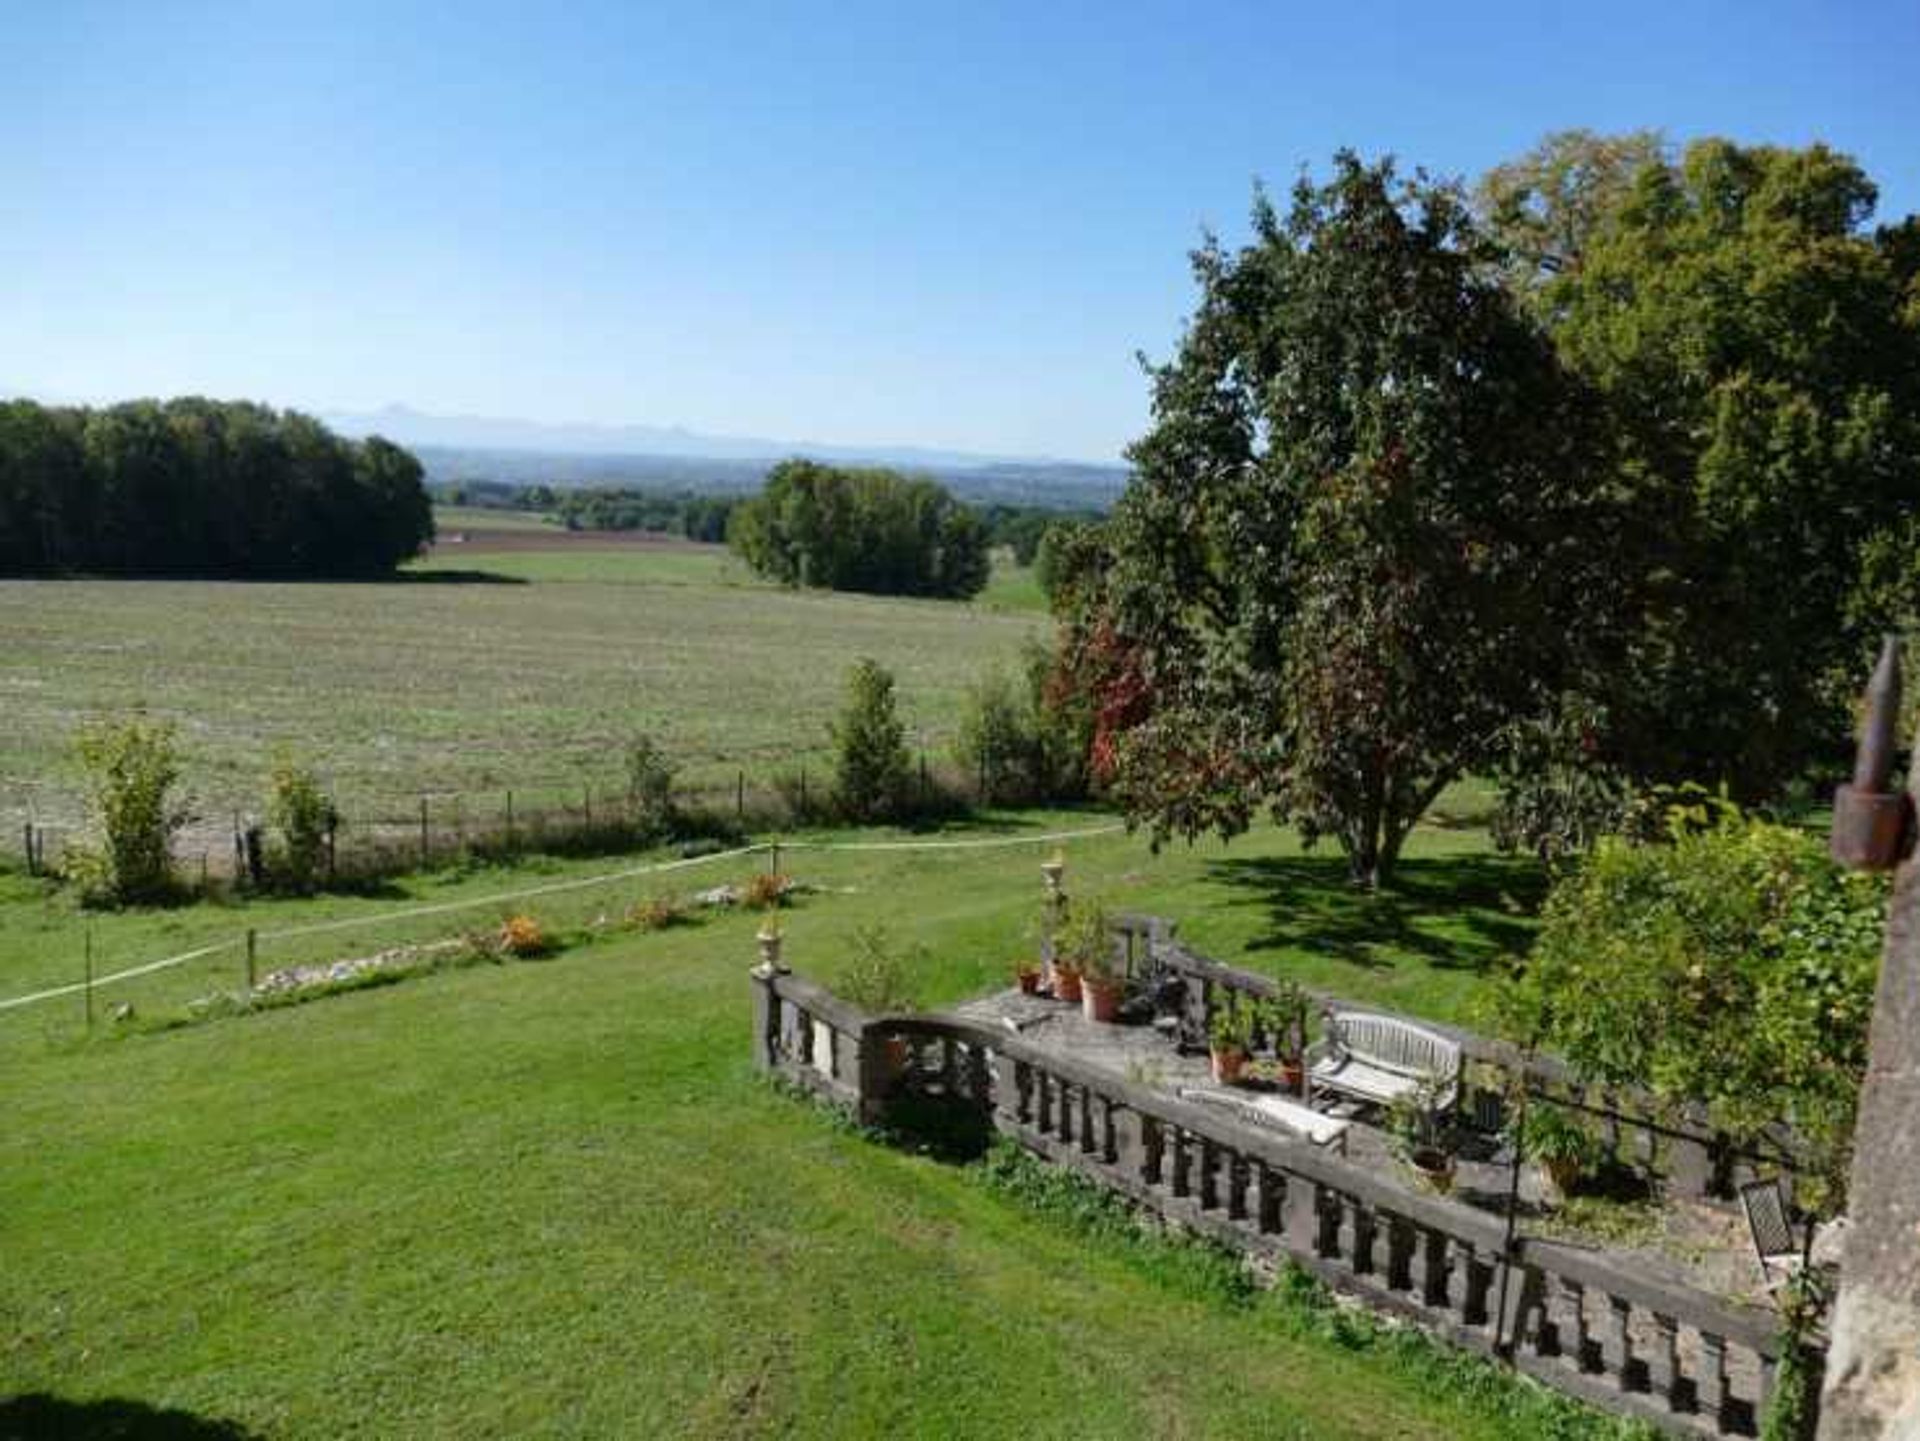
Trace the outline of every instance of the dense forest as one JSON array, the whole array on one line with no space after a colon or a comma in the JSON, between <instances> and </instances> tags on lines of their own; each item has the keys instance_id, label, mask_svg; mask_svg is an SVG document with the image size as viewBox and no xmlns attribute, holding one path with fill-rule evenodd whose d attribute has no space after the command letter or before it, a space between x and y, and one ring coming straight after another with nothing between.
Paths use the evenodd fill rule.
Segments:
<instances>
[{"instance_id":1,"label":"dense forest","mask_svg":"<svg viewBox=\"0 0 1920 1441\"><path fill-rule=\"evenodd\" d=\"M346 441L309 416L250 403L186 398L164 402L136 401L102 408L48 407L24 399L0 403L0 575L80 574L306 578L378 576L414 556L433 537L431 510L419 463L410 453L379 438Z\"/></svg>"}]
</instances>

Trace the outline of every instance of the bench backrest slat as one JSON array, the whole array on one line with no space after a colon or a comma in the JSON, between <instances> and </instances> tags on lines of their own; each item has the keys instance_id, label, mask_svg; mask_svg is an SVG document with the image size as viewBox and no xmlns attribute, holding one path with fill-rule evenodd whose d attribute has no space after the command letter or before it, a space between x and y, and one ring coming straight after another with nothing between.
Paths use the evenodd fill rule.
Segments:
<instances>
[{"instance_id":1,"label":"bench backrest slat","mask_svg":"<svg viewBox=\"0 0 1920 1441\"><path fill-rule=\"evenodd\" d=\"M1451 1080L1458 1074L1461 1053L1456 1043L1442 1036L1388 1017L1352 1012L1335 1014L1330 1021L1337 1041L1350 1053L1372 1064L1403 1075Z\"/></svg>"}]
</instances>

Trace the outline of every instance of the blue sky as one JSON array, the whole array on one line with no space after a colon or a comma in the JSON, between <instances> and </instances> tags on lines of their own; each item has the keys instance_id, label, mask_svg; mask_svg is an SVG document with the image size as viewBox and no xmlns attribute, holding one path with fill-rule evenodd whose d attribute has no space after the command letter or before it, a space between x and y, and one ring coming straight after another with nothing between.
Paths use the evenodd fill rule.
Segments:
<instances>
[{"instance_id":1,"label":"blue sky","mask_svg":"<svg viewBox=\"0 0 1920 1441\"><path fill-rule=\"evenodd\" d=\"M1858 156L1881 186L1883 218L1920 209L1920 4L1366 5L606 5L36 5L14 0L0 39L0 386L71 399L199 392L322 409L369 409L395 401L436 412L685 426L718 433L1112 459L1144 423L1147 401L1133 353L1166 354L1193 299L1184 257L1205 225L1237 237L1256 175L1280 187L1343 144L1468 177L1569 125L1800 144L1819 137Z\"/></svg>"}]
</instances>

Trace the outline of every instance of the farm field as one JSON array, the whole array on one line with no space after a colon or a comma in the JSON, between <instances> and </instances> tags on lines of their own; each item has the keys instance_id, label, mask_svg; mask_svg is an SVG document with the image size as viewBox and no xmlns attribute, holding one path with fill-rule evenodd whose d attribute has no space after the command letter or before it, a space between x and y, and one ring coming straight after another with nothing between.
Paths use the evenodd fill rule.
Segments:
<instances>
[{"instance_id":1,"label":"farm field","mask_svg":"<svg viewBox=\"0 0 1920 1441\"><path fill-rule=\"evenodd\" d=\"M963 1169L875 1145L758 1082L747 1067L747 981L756 916L723 915L657 934L609 933L543 961L481 966L183 1030L82 1042L39 1011L0 1013L0 1085L11 1101L0 1143L0 1206L8 1263L0 1272L0 1396L42 1394L71 1418L105 1417L109 1400L226 1422L264 1436L809 1435L1521 1438L1542 1435L1539 1416L1440 1385L1399 1360L1299 1332L1271 1301L1231 1302L1036 1216ZM1523 932L1528 867L1488 857L1477 837L1437 831L1419 837L1408 895L1380 941L1348 954L1309 944L1309 930L1345 905L1289 835L1265 829L1239 843L1149 852L1141 840L1109 835L1068 844L1070 889L1177 915L1201 947L1266 966L1301 960L1350 991L1460 1013L1485 970ZM858 926L884 920L899 941L930 943L915 969L930 1002L995 983L1024 948L1039 892L1036 844L990 851L790 853L787 869L819 887L786 915L788 957L799 970L832 979ZM180 942L193 926L340 915L363 900L113 916L132 941ZM74 921L17 882L0 903L7 991ZM571 871L540 865L458 878L412 879L381 904L540 882ZM571 925L596 904L584 897L527 909ZM738 876L735 860L689 874L682 887ZM36 907L49 920L36 945L17 934ZM1033 816L1024 826L1086 825L1086 817Z\"/></svg>"},{"instance_id":2,"label":"farm field","mask_svg":"<svg viewBox=\"0 0 1920 1441\"><path fill-rule=\"evenodd\" d=\"M894 669L914 741L937 756L949 742L962 690L980 671L1047 627L1030 582L1017 574L996 582L1005 603L970 605L780 590L756 582L723 549L669 541L613 546L545 531L538 546L492 550L477 530L465 544L442 546L396 583L296 584L141 581L0 581L0 697L10 722L0 734L0 831L12 851L26 819L66 826L80 818L70 736L85 717L141 705L180 724L191 801L207 821L199 844L221 846L230 813L255 808L272 748L291 744L315 761L347 816L408 814L421 794L520 790L522 802L616 780L622 743L642 729L662 739L692 783L730 781L739 767L758 780L822 754L845 668L867 654Z\"/></svg>"}]
</instances>

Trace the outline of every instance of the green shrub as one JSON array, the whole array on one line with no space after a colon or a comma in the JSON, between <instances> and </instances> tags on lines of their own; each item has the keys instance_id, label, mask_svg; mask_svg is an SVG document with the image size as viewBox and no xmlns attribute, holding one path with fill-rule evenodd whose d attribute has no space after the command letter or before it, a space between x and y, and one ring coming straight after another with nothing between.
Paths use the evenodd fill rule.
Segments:
<instances>
[{"instance_id":1,"label":"green shrub","mask_svg":"<svg viewBox=\"0 0 1920 1441\"><path fill-rule=\"evenodd\" d=\"M318 888L325 867L328 839L335 817L334 807L311 769L300 763L290 751L277 753L269 775L268 823L277 838L270 866L276 883L299 894L307 894Z\"/></svg>"},{"instance_id":2,"label":"green shrub","mask_svg":"<svg viewBox=\"0 0 1920 1441\"><path fill-rule=\"evenodd\" d=\"M851 820L866 822L899 818L905 811L912 763L905 742L905 728L897 713L894 676L874 660L862 658L848 672L843 710L831 729L836 752L836 802Z\"/></svg>"},{"instance_id":3,"label":"green shrub","mask_svg":"<svg viewBox=\"0 0 1920 1441\"><path fill-rule=\"evenodd\" d=\"M873 1015L911 1013L919 1008L915 969L924 971L925 952L918 947L908 956L899 952L885 928L877 925L859 928L853 938L853 957L828 981L828 989L839 998Z\"/></svg>"},{"instance_id":4,"label":"green shrub","mask_svg":"<svg viewBox=\"0 0 1920 1441\"><path fill-rule=\"evenodd\" d=\"M626 756L627 796L633 822L643 840L658 840L672 834L677 823L673 790L678 769L650 734L641 733L629 743Z\"/></svg>"},{"instance_id":5,"label":"green shrub","mask_svg":"<svg viewBox=\"0 0 1920 1441\"><path fill-rule=\"evenodd\" d=\"M1729 1134L1751 1143L1775 1121L1791 1124L1803 1140L1801 1200L1828 1213L1842 1206L1857 1092L1863 1075L1887 893L1884 879L1843 872L1815 836L1740 816L1710 823L1689 813L1675 817L1669 844L1637 844L1608 838L1551 892L1533 954L1499 996L1503 1024L1518 1039L1557 1051L1588 1079L1610 1085L1639 1084L1670 1101L1700 1099Z\"/></svg>"},{"instance_id":6,"label":"green shrub","mask_svg":"<svg viewBox=\"0 0 1920 1441\"><path fill-rule=\"evenodd\" d=\"M995 666L979 677L964 695L953 754L964 781L973 784L988 803L1065 801L1084 798L1088 785L1087 759L1091 743L1091 714L1078 704L1070 687L1056 684L1057 661L1051 648L1030 638L1023 648L1016 674Z\"/></svg>"},{"instance_id":7,"label":"green shrub","mask_svg":"<svg viewBox=\"0 0 1920 1441\"><path fill-rule=\"evenodd\" d=\"M89 903L120 905L167 900L174 888L170 860L170 839L189 819L188 811L171 803L170 793L179 776L179 762L174 726L137 716L121 722L97 721L80 729L75 748L87 775L88 801L93 837L69 856L66 867Z\"/></svg>"}]
</instances>

